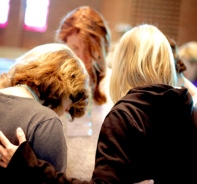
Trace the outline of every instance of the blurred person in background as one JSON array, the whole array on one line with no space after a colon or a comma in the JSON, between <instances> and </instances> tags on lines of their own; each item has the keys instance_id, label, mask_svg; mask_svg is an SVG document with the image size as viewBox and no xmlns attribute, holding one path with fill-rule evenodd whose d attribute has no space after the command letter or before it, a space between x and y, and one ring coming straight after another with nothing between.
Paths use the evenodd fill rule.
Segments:
<instances>
[{"instance_id":1,"label":"blurred person in background","mask_svg":"<svg viewBox=\"0 0 197 184\"><path fill-rule=\"evenodd\" d=\"M189 80L196 86L197 86L197 43L196 41L193 41L185 43L180 46L179 45L178 53L180 58L184 63L187 69L187 70L184 71L184 76Z\"/></svg>"},{"instance_id":2,"label":"blurred person in background","mask_svg":"<svg viewBox=\"0 0 197 184\"><path fill-rule=\"evenodd\" d=\"M105 117L112 107L113 103L109 94L109 84L111 72L111 69L107 67L106 58L110 45L111 35L107 22L99 12L88 6L80 6L69 12L63 18L60 23L59 27L56 32L55 41L68 45L84 63L90 77L91 98L88 105L85 115L80 118L76 118L74 121L70 122L68 117L62 115L61 120L63 121L66 140L68 148L68 153L67 168L66 172L68 177L75 177L88 180L91 179L93 168L94 170L96 147L101 126Z\"/></svg>"},{"instance_id":3,"label":"blurred person in background","mask_svg":"<svg viewBox=\"0 0 197 184\"><path fill-rule=\"evenodd\" d=\"M197 89L195 85L189 79L185 77L185 73L188 73L188 70L185 64L179 56L178 50L179 50L178 46L175 41L171 38L167 36L167 38L170 44L173 54L175 62L176 71L178 76L178 86L184 86L188 89L190 93L193 97L193 99L196 94L197 96Z\"/></svg>"}]
</instances>

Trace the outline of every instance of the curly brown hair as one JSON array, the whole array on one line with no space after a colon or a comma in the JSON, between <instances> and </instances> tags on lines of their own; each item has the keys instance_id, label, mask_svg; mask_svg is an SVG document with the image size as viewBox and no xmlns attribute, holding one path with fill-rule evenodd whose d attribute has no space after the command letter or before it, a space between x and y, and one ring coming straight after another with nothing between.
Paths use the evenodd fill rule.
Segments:
<instances>
[{"instance_id":1,"label":"curly brown hair","mask_svg":"<svg viewBox=\"0 0 197 184\"><path fill-rule=\"evenodd\" d=\"M37 95L43 106L50 106L51 109L54 109L61 105L62 99L66 97L66 99L71 99L72 103L71 107L69 111L72 117L81 117L85 112L85 107L87 106L89 94L88 80L89 80L88 74L83 63L66 45L62 44L58 44L52 43L53 46L58 48L53 51L47 44L39 46L31 50L19 59L14 67L10 80L12 86L19 84L25 84L29 86Z\"/></svg>"}]
</instances>

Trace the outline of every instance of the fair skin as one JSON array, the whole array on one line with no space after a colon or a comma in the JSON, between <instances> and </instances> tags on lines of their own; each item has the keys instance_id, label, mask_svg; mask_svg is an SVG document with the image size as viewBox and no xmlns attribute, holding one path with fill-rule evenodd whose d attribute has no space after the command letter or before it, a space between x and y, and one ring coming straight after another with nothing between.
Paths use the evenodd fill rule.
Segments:
<instances>
[{"instance_id":1,"label":"fair skin","mask_svg":"<svg viewBox=\"0 0 197 184\"><path fill-rule=\"evenodd\" d=\"M6 168L8 164L18 147L19 146L16 146L10 143L8 139L4 136L4 135L0 130L0 141L1 143L0 148L0 152L2 156L0 162L0 166L4 167L5 168ZM24 133L22 129L21 128L17 128L17 137L19 141L19 145L20 144L26 141L26 138ZM6 146L6 147L5 149L2 145Z\"/></svg>"},{"instance_id":2,"label":"fair skin","mask_svg":"<svg viewBox=\"0 0 197 184\"><path fill-rule=\"evenodd\" d=\"M185 77L189 80L192 81L194 81L196 79L197 65L196 63L191 63L188 61L186 61L183 57L182 59L184 63L187 68L187 70L183 72Z\"/></svg>"},{"instance_id":3,"label":"fair skin","mask_svg":"<svg viewBox=\"0 0 197 184\"><path fill-rule=\"evenodd\" d=\"M30 98L34 99L34 97L32 95L27 89L22 86L13 86L15 87L11 87L0 89L0 92L5 94L10 95L26 98ZM66 111L68 111L72 103L70 99L68 100L64 97L62 100L62 102L60 106L55 109L52 109L59 117L63 115Z\"/></svg>"},{"instance_id":4,"label":"fair skin","mask_svg":"<svg viewBox=\"0 0 197 184\"><path fill-rule=\"evenodd\" d=\"M86 48L84 43L81 41L79 35L78 37L78 33L74 32L74 33L68 36L67 39L67 44L75 53L84 63L86 67L87 70L91 70L92 66L91 57L90 57L88 52Z\"/></svg>"},{"instance_id":5,"label":"fair skin","mask_svg":"<svg viewBox=\"0 0 197 184\"><path fill-rule=\"evenodd\" d=\"M62 100L61 106L57 107L56 109L52 109L59 117L63 115L64 115L65 112L68 112L72 103L73 102L69 99L67 100L65 96Z\"/></svg>"},{"instance_id":6,"label":"fair skin","mask_svg":"<svg viewBox=\"0 0 197 184\"><path fill-rule=\"evenodd\" d=\"M14 154L18 148L18 146L13 145L5 136L0 130L0 143L1 141L2 145L0 145L0 153L2 156L0 162L0 166L6 168L9 162ZM18 129L17 127L16 134L19 141L19 145L26 141L25 133L23 131L20 127ZM143 181L135 184L154 184L154 181L152 180L145 180Z\"/></svg>"}]
</instances>

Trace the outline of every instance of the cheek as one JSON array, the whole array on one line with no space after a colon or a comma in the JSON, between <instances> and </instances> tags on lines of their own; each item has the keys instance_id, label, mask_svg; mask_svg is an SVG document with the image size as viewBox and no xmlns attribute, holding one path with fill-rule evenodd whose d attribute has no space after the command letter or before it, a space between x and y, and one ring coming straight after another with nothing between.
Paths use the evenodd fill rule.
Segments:
<instances>
[{"instance_id":1,"label":"cheek","mask_svg":"<svg viewBox=\"0 0 197 184\"><path fill-rule=\"evenodd\" d=\"M88 51L82 48L78 49L74 49L76 50L73 49L74 52L83 62L85 65L87 70L90 70L92 66L92 59Z\"/></svg>"},{"instance_id":2,"label":"cheek","mask_svg":"<svg viewBox=\"0 0 197 184\"><path fill-rule=\"evenodd\" d=\"M88 69L92 68L92 61L90 57L88 56L84 56L84 57L83 61L85 65L87 70L90 70Z\"/></svg>"},{"instance_id":3,"label":"cheek","mask_svg":"<svg viewBox=\"0 0 197 184\"><path fill-rule=\"evenodd\" d=\"M88 52L86 51L81 51L83 50L79 51L76 51L76 55L85 63L83 64L90 63L91 58Z\"/></svg>"},{"instance_id":4,"label":"cheek","mask_svg":"<svg viewBox=\"0 0 197 184\"><path fill-rule=\"evenodd\" d=\"M69 110L72 104L72 102L69 98L69 100L64 100L62 104L62 108L61 109L63 110L61 110L63 113Z\"/></svg>"},{"instance_id":5,"label":"cheek","mask_svg":"<svg viewBox=\"0 0 197 184\"><path fill-rule=\"evenodd\" d=\"M89 53L88 52L84 52L82 59L82 61L83 61L85 65L87 70L90 70L88 69L92 68L92 59Z\"/></svg>"}]
</instances>

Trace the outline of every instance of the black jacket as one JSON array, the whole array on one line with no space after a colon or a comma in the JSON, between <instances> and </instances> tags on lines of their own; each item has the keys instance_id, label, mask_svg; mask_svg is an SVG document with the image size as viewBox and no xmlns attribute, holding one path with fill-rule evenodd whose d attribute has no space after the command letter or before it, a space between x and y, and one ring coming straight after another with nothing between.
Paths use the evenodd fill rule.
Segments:
<instances>
[{"instance_id":1,"label":"black jacket","mask_svg":"<svg viewBox=\"0 0 197 184\"><path fill-rule=\"evenodd\" d=\"M91 183L96 183L129 184L152 178L156 184L176 184L197 183L197 176L196 172L197 160L197 111L193 104L191 96L185 88L178 89L165 85L155 85L136 88L131 90L118 102L114 106L105 119L99 137L96 155L96 162ZM11 174L22 183L21 178L27 176L32 183L84 183L76 179L68 179L65 175L56 173L50 165L43 161L38 161L32 151L28 143L24 142L19 148L10 162L8 168Z\"/></svg>"},{"instance_id":2,"label":"black jacket","mask_svg":"<svg viewBox=\"0 0 197 184\"><path fill-rule=\"evenodd\" d=\"M197 114L196 110L193 106L193 102L191 96L185 88L179 89L175 89L169 86L163 85L157 85L153 86L149 86L136 88L129 91L126 96L116 103L104 121L101 131L98 143L98 147L96 157L96 164L93 177L94 181L101 180L110 181L110 183L122 183L127 184L141 181L147 179L154 179L155 184L165 183L189 183L197 183L197 176L196 172L197 162L197 128Z\"/></svg>"}]
</instances>

